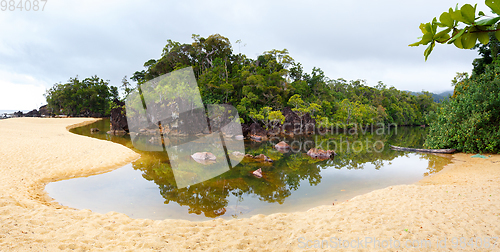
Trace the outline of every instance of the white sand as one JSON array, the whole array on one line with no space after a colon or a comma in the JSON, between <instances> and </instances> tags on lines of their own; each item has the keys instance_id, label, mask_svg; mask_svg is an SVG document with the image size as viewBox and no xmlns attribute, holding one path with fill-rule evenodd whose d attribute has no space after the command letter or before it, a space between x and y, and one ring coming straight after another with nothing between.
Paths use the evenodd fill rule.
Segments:
<instances>
[{"instance_id":1,"label":"white sand","mask_svg":"<svg viewBox=\"0 0 500 252\"><path fill-rule=\"evenodd\" d=\"M472 158L466 154L454 154L453 163L440 172L413 185L394 186L372 192L333 206L316 207L306 212L286 214L258 215L251 218L226 221L219 219L203 222L172 220L157 221L132 219L123 214L112 212L104 215L85 210L75 210L63 207L50 199L43 190L46 183L64 178L83 176L108 171L138 158L138 154L123 146L113 143L76 135L68 132L67 127L74 124L90 123L94 119L55 119L22 118L0 120L0 251L56 251L60 250L93 251L182 251L187 249L217 251L249 250L254 251L302 251L308 239L312 250L316 250L314 240L320 239L331 242L330 237L337 237L343 240L361 239L363 245L373 248L373 242L366 244L371 238L390 242L395 247L399 241L402 247L409 241L429 241L431 248L423 250L441 251L452 249L454 238L477 238L500 237L500 155L494 155L488 159ZM447 238L447 249L438 248L436 242ZM474 247L478 251L485 251L484 244L476 243ZM474 245L463 243L462 247L472 250ZM494 250L500 250L500 242L496 242ZM408 249L385 249L381 250L399 251ZM336 243L323 243L324 247Z\"/></svg>"}]
</instances>

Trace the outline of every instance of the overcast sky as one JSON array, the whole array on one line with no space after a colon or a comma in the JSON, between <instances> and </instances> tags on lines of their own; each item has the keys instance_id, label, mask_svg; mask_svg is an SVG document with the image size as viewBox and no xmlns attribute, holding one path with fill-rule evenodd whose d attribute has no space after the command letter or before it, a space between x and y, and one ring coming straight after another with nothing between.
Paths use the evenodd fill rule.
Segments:
<instances>
[{"instance_id":1,"label":"overcast sky","mask_svg":"<svg viewBox=\"0 0 500 252\"><path fill-rule=\"evenodd\" d=\"M31 110L45 104L44 92L55 83L65 83L69 78L78 75L81 79L95 75L110 81L111 85L120 86L122 78L142 69L145 61L159 58L167 39L191 44L191 34L198 34L204 37L217 33L229 38L233 45L233 53L241 52L254 59L264 51L287 48L294 59L303 64L305 71L310 72L313 66L320 67L330 79L343 78L349 80L364 79L370 87L379 81L402 90L439 92L452 89L450 84L456 72L471 72L473 59L479 57L475 51L458 49L453 46L437 45L426 63L423 56L424 47L407 47L411 43L416 42L421 34L418 27L421 22L428 22L458 2L443 0L423 0L417 1L385 0L301 1L288 0L284 1L241 0L235 1L156 1L152 0L138 1L121 0L117 1L74 1L48 0L43 11L0 11L0 110ZM486 12L487 8L482 1L477 8ZM242 39L241 47L234 42Z\"/></svg>"}]
</instances>

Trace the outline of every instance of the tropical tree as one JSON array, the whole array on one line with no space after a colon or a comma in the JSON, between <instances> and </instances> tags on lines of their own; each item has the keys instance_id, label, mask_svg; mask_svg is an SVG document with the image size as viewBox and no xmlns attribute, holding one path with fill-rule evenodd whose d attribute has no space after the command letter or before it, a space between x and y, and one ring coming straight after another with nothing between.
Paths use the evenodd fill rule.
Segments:
<instances>
[{"instance_id":1,"label":"tropical tree","mask_svg":"<svg viewBox=\"0 0 500 252\"><path fill-rule=\"evenodd\" d=\"M500 20L500 1L492 0L486 0L485 3L493 13L494 16L486 16L483 11L476 12L476 5L464 4L459 10L458 5L454 8L449 8L448 12L443 12L439 17L439 22L436 17L430 22L421 24L419 28L423 34L420 41L409 45L410 46L428 45L424 52L425 61L434 48L436 43L447 44L453 43L457 48L464 49L470 49L474 47L477 40L485 46L490 40L488 33L493 32L497 39L500 38L500 29L497 29L497 24Z\"/></svg>"},{"instance_id":2,"label":"tropical tree","mask_svg":"<svg viewBox=\"0 0 500 252\"><path fill-rule=\"evenodd\" d=\"M117 88L113 86L108 86L108 81L105 81L96 76L79 80L78 77L70 78L68 82L64 84L56 84L48 90L46 91L45 96L48 104L48 108L55 114L63 114L73 116L99 116L109 115L111 102L119 97Z\"/></svg>"}]
</instances>

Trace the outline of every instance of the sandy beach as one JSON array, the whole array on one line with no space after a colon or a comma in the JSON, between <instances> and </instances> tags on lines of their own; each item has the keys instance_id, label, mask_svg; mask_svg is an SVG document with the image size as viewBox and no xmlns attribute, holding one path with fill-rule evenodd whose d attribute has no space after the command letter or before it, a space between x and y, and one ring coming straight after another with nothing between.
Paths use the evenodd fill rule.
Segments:
<instances>
[{"instance_id":1,"label":"sandy beach","mask_svg":"<svg viewBox=\"0 0 500 252\"><path fill-rule=\"evenodd\" d=\"M74 126L93 122L94 119L71 118L66 119L15 118L0 121L0 251L183 251L187 250L228 251L242 250L255 251L294 251L327 249L336 250L335 245L370 251L377 249L385 251L405 251L410 246L418 247L420 251L472 250L483 251L500 251L500 242L493 237L500 237L500 155L492 155L486 159L471 158L472 154L455 154L452 163L435 175L427 177L416 184L393 186L361 195L342 203L317 207L307 211L287 214L257 215L250 218L227 221L220 219L202 222L171 220L156 221L130 218L123 214L112 212L105 214L94 213L88 210L76 210L61 206L48 197L43 187L51 181L106 172L139 158L137 153L119 144L72 134L67 130ZM481 244L487 237L491 242Z\"/></svg>"}]
</instances>

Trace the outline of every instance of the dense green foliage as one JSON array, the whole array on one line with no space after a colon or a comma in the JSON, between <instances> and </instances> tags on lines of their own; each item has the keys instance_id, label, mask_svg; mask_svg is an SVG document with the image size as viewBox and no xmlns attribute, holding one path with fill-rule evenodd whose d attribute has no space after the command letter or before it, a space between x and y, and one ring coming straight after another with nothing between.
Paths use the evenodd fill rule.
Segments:
<instances>
[{"instance_id":1,"label":"dense green foliage","mask_svg":"<svg viewBox=\"0 0 500 252\"><path fill-rule=\"evenodd\" d=\"M469 78L467 77L456 83L454 94L449 101L444 102L437 115L436 121L431 124L431 129L425 145L432 148L454 148L459 151L468 152L487 152L496 153L500 152L500 78L498 75L500 72L500 62L495 60L492 64L486 65L484 73Z\"/></svg>"},{"instance_id":2,"label":"dense green foliage","mask_svg":"<svg viewBox=\"0 0 500 252\"><path fill-rule=\"evenodd\" d=\"M487 17L481 10L476 14L476 5L464 4L459 10L458 3L455 9L449 8L449 12L443 12L440 16L438 21L436 17L429 23L422 23L419 27L423 35L418 42L408 45L410 46L429 45L423 53L426 61L435 46L435 42L443 44L445 43L449 44L453 43L457 48L464 49L470 49L474 47L478 41L485 45L489 43L490 39L489 33L493 32L495 38L500 38L500 30L495 28L500 20L500 1L494 0L485 0L485 3L495 15L494 17Z\"/></svg>"},{"instance_id":3,"label":"dense green foliage","mask_svg":"<svg viewBox=\"0 0 500 252\"><path fill-rule=\"evenodd\" d=\"M449 44L454 43L456 47L463 49L477 49L481 57L473 61L474 68L471 77L466 73L458 73L452 83L455 87L453 96L441 106L438 112L429 116L432 120L430 132L425 144L429 148L453 148L465 152L487 152L496 153L500 152L500 80L498 76L500 72L499 44L500 32L497 25L500 20L500 1L486 0L485 2L495 16L487 18L481 10L476 17L476 7L466 3L459 9L457 7L441 14L439 23L435 17L432 22L419 25L424 37L418 42L409 46L429 45L424 53L425 59L429 56L436 42ZM438 31L438 27L442 27L444 30ZM466 25L460 29L459 25ZM476 45L476 41L482 43Z\"/></svg>"},{"instance_id":4,"label":"dense green foliage","mask_svg":"<svg viewBox=\"0 0 500 252\"><path fill-rule=\"evenodd\" d=\"M96 76L94 76L80 81L78 77L69 79L68 83L62 84L56 84L46 92L45 96L48 103L48 110L57 115L62 114L70 116L96 116L98 117L108 115L114 99L118 97L118 89L113 86L108 86L108 82L103 80Z\"/></svg>"},{"instance_id":5,"label":"dense green foliage","mask_svg":"<svg viewBox=\"0 0 500 252\"><path fill-rule=\"evenodd\" d=\"M183 44L169 40L163 51L160 59L151 59L144 64L145 70L135 72L131 78L141 84L154 78L181 68L193 66L204 104L229 103L236 107L244 122L260 121L266 124L271 121L283 121L280 111L285 107L290 107L299 115L309 113L323 126L338 125L370 124L377 123L405 125L426 124L426 115L438 106L433 102L431 94L427 92L414 96L407 92L398 90L393 87L388 88L381 82L375 87L368 87L363 80L348 81L343 79L332 80L328 78L320 68L313 68L310 74L304 72L301 64L295 61L286 49L266 51L255 59L250 59L242 54L234 54L229 39L218 34L204 38L198 35L193 35L194 42L190 44Z\"/></svg>"}]
</instances>

